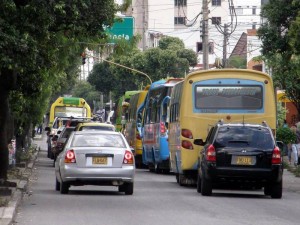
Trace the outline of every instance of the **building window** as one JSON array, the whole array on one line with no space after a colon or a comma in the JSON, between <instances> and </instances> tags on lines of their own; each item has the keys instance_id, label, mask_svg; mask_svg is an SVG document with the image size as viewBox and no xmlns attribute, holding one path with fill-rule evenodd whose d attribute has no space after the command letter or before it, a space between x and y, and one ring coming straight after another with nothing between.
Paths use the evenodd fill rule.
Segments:
<instances>
[{"instance_id":1,"label":"building window","mask_svg":"<svg viewBox=\"0 0 300 225\"><path fill-rule=\"evenodd\" d=\"M197 53L202 53L203 51L203 44L202 42L198 42L197 41L196 46ZM209 42L208 45L208 53L210 54L214 54L214 44L213 42Z\"/></svg>"},{"instance_id":2,"label":"building window","mask_svg":"<svg viewBox=\"0 0 300 225\"><path fill-rule=\"evenodd\" d=\"M240 7L242 6L237 6L239 7L235 8L235 11L237 15L243 15L243 8Z\"/></svg>"},{"instance_id":3,"label":"building window","mask_svg":"<svg viewBox=\"0 0 300 225\"><path fill-rule=\"evenodd\" d=\"M187 6L187 0L176 0L174 1L175 5L176 6Z\"/></svg>"},{"instance_id":4,"label":"building window","mask_svg":"<svg viewBox=\"0 0 300 225\"><path fill-rule=\"evenodd\" d=\"M208 45L208 50L209 54L214 54L214 42L209 42Z\"/></svg>"},{"instance_id":5,"label":"building window","mask_svg":"<svg viewBox=\"0 0 300 225\"><path fill-rule=\"evenodd\" d=\"M185 24L185 17L176 17L174 18L174 22L175 26L177 24Z\"/></svg>"},{"instance_id":6,"label":"building window","mask_svg":"<svg viewBox=\"0 0 300 225\"><path fill-rule=\"evenodd\" d=\"M212 6L221 6L221 0L212 0Z\"/></svg>"},{"instance_id":7,"label":"building window","mask_svg":"<svg viewBox=\"0 0 300 225\"><path fill-rule=\"evenodd\" d=\"M252 9L252 15L256 15L256 8L254 6Z\"/></svg>"},{"instance_id":8,"label":"building window","mask_svg":"<svg viewBox=\"0 0 300 225\"><path fill-rule=\"evenodd\" d=\"M252 25L252 29L256 29L256 27L257 23L255 21Z\"/></svg>"},{"instance_id":9,"label":"building window","mask_svg":"<svg viewBox=\"0 0 300 225\"><path fill-rule=\"evenodd\" d=\"M199 52L201 52L203 51L203 46L202 42L197 42L196 45L197 54Z\"/></svg>"},{"instance_id":10,"label":"building window","mask_svg":"<svg viewBox=\"0 0 300 225\"><path fill-rule=\"evenodd\" d=\"M221 17L212 17L212 24L221 24Z\"/></svg>"}]
</instances>

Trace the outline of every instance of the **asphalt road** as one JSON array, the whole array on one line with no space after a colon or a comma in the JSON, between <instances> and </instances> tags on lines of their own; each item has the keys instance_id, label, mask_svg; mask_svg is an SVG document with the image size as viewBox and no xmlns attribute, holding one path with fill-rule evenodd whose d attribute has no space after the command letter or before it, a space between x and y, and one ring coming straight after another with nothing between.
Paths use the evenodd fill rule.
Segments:
<instances>
[{"instance_id":1,"label":"asphalt road","mask_svg":"<svg viewBox=\"0 0 300 225\"><path fill-rule=\"evenodd\" d=\"M95 186L71 187L68 195L61 195L55 188L55 179L53 161L46 157L46 148L42 147L31 178L28 192L24 197L14 224L21 225L87 225L91 224L116 225L158 225L162 224L167 225L216 225L242 225L252 224L267 225L286 225L299 224L300 194L295 192L285 191L282 199L272 199L263 195L263 191L240 191L214 190L212 196L204 197L198 194L195 187L182 187L177 184L174 175L151 174L148 170L137 170L135 180L135 191L131 197L117 192L117 187L99 187Z\"/></svg>"}]
</instances>

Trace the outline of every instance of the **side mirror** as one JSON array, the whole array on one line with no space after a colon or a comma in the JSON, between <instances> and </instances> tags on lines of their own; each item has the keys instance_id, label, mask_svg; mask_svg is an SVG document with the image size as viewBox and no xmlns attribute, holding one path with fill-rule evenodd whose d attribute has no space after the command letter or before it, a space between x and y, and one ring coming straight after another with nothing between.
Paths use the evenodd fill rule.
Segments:
<instances>
[{"instance_id":1,"label":"side mirror","mask_svg":"<svg viewBox=\"0 0 300 225\"><path fill-rule=\"evenodd\" d=\"M195 146L196 145L204 146L205 144L205 142L201 139L195 139L194 142Z\"/></svg>"},{"instance_id":2,"label":"side mirror","mask_svg":"<svg viewBox=\"0 0 300 225\"><path fill-rule=\"evenodd\" d=\"M45 131L50 132L51 131L50 127L45 127Z\"/></svg>"},{"instance_id":3,"label":"side mirror","mask_svg":"<svg viewBox=\"0 0 300 225\"><path fill-rule=\"evenodd\" d=\"M60 130L56 133L59 134L61 133L61 130Z\"/></svg>"}]
</instances>

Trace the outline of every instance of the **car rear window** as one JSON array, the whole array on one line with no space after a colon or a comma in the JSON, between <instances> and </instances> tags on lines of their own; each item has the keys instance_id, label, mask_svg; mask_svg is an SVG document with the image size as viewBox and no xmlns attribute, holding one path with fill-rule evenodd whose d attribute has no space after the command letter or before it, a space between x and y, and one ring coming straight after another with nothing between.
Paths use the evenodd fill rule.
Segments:
<instances>
[{"instance_id":1,"label":"car rear window","mask_svg":"<svg viewBox=\"0 0 300 225\"><path fill-rule=\"evenodd\" d=\"M214 143L216 147L250 147L262 149L273 149L274 147L274 142L271 135L270 131L266 128L259 127L249 127L245 126L237 127L231 127L227 126L229 127L221 127L219 128L217 136Z\"/></svg>"},{"instance_id":2,"label":"car rear window","mask_svg":"<svg viewBox=\"0 0 300 225\"><path fill-rule=\"evenodd\" d=\"M74 135L71 145L71 146L76 147L111 147L123 148L127 147L122 137L118 134L98 134L86 133L84 134L78 134Z\"/></svg>"}]
</instances>

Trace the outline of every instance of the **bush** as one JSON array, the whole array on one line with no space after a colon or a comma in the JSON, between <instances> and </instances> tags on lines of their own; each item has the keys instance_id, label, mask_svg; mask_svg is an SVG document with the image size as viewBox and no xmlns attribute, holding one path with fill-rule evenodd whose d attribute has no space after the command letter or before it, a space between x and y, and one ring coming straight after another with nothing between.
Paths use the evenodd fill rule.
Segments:
<instances>
[{"instance_id":1,"label":"bush","mask_svg":"<svg viewBox=\"0 0 300 225\"><path fill-rule=\"evenodd\" d=\"M289 144L297 142L296 141L296 135L290 128L286 127L281 127L277 129L276 135L276 139L277 141L281 141L285 144Z\"/></svg>"}]
</instances>

